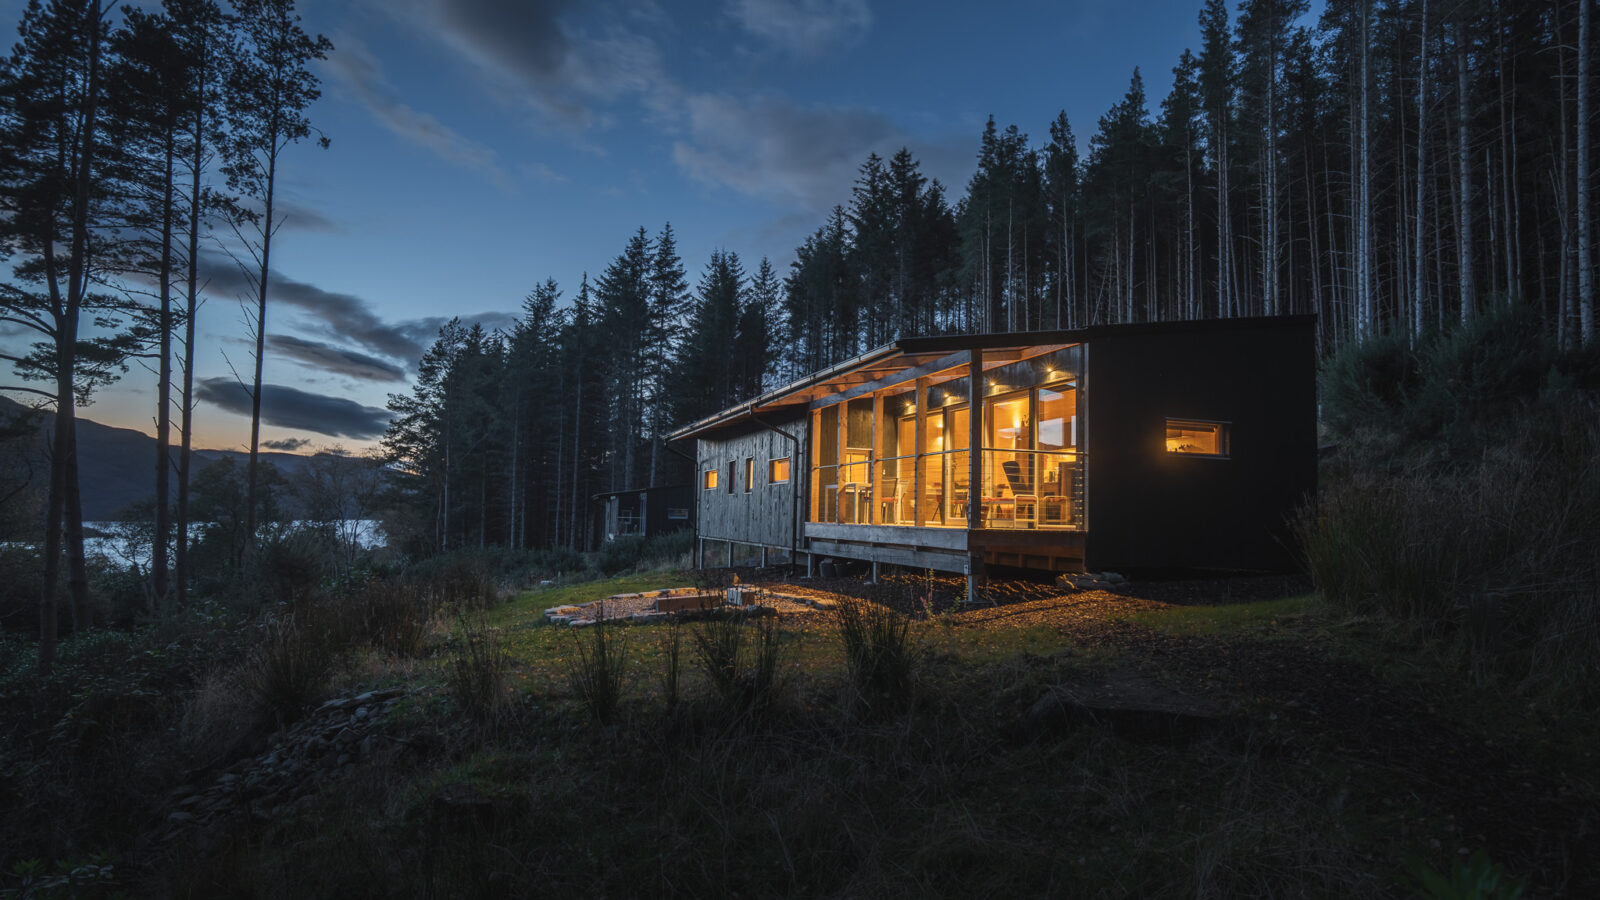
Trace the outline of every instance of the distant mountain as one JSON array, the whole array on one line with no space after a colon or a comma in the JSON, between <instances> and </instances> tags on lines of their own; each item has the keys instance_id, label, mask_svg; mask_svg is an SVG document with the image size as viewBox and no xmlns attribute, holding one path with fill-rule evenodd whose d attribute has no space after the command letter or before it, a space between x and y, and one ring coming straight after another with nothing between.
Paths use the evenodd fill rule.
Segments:
<instances>
[{"instance_id":1,"label":"distant mountain","mask_svg":"<svg viewBox=\"0 0 1600 900\"><path fill-rule=\"evenodd\" d=\"M153 437L133 429L113 427L80 417L76 421L83 514L86 521L111 520L130 505L154 496L156 442ZM311 457L290 453L263 451L260 458L270 461L286 476L291 478L302 471ZM233 458L240 467L248 463L248 453L243 451L205 449L194 451L195 472L223 458ZM25 407L10 399L0 395L0 420L8 419ZM53 414L47 414L41 419L40 440L53 433ZM175 445L171 454L176 466L177 450ZM38 477L47 478L47 473L41 472Z\"/></svg>"}]
</instances>

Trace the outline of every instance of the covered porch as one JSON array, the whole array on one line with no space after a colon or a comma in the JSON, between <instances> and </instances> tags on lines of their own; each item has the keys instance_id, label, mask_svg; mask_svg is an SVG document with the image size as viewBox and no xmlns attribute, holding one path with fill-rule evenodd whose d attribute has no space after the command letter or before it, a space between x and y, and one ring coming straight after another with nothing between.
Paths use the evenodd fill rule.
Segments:
<instances>
[{"instance_id":1,"label":"covered porch","mask_svg":"<svg viewBox=\"0 0 1600 900\"><path fill-rule=\"evenodd\" d=\"M795 391L788 400L808 400L810 444L804 534L811 552L978 576L985 564L1061 570L1081 569L1087 524L1084 395L1085 346L1081 343L1050 343L1003 347L972 346L951 352L951 341L930 339L925 350L915 341L901 341L899 354L836 373Z\"/></svg>"}]
</instances>

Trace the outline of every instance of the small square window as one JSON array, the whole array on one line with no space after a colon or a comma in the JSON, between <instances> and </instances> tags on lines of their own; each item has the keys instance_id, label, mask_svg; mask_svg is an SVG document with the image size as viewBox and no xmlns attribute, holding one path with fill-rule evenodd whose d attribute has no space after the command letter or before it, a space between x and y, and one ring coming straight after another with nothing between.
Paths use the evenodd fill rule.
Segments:
<instances>
[{"instance_id":1,"label":"small square window","mask_svg":"<svg viewBox=\"0 0 1600 900\"><path fill-rule=\"evenodd\" d=\"M769 465L769 484L788 483L790 476L790 461L788 457L770 460Z\"/></svg>"},{"instance_id":2,"label":"small square window","mask_svg":"<svg viewBox=\"0 0 1600 900\"><path fill-rule=\"evenodd\" d=\"M703 486L705 490L714 490L718 485L718 478L719 474L718 470L714 468L709 468L704 473Z\"/></svg>"},{"instance_id":3,"label":"small square window","mask_svg":"<svg viewBox=\"0 0 1600 900\"><path fill-rule=\"evenodd\" d=\"M1173 419L1169 418L1166 422L1165 446L1168 453L1226 458L1229 454L1228 423Z\"/></svg>"}]
</instances>

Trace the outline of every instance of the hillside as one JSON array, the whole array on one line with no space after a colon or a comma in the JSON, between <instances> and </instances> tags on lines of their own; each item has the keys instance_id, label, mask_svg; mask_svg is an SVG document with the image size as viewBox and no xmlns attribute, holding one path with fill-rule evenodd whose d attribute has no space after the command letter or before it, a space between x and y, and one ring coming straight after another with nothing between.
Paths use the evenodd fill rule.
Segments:
<instances>
[{"instance_id":1,"label":"hillside","mask_svg":"<svg viewBox=\"0 0 1600 900\"><path fill-rule=\"evenodd\" d=\"M153 460L156 454L154 438L134 429L114 427L79 417L76 430L79 449L80 481L83 499L83 513L86 521L102 521L116 518L123 509L154 494ZM288 476L300 472L311 457L292 453L262 451L261 457L271 462ZM233 458L241 464L247 461L248 453L235 450L201 449L195 451L197 471L224 458ZM42 456L47 446L46 439L53 430L53 414L46 414L40 422L37 452ZM23 405L0 395L0 421L8 420L23 409ZM42 481L48 476L42 469L36 476ZM175 446L171 455L176 467L177 453Z\"/></svg>"}]
</instances>

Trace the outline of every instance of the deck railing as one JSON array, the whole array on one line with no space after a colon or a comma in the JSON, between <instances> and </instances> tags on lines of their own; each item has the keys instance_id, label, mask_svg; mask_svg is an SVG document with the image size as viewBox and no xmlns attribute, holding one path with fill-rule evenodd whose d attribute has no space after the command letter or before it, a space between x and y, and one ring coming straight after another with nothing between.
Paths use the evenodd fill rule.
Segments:
<instances>
[{"instance_id":1,"label":"deck railing","mask_svg":"<svg viewBox=\"0 0 1600 900\"><path fill-rule=\"evenodd\" d=\"M968 450L955 450L815 467L812 473L812 494L816 502L811 521L830 523L904 525L963 528L968 526L968 508L972 501ZM1083 530L1085 456L1075 451L1047 451L984 449L980 459L979 527L1049 530Z\"/></svg>"}]
</instances>

